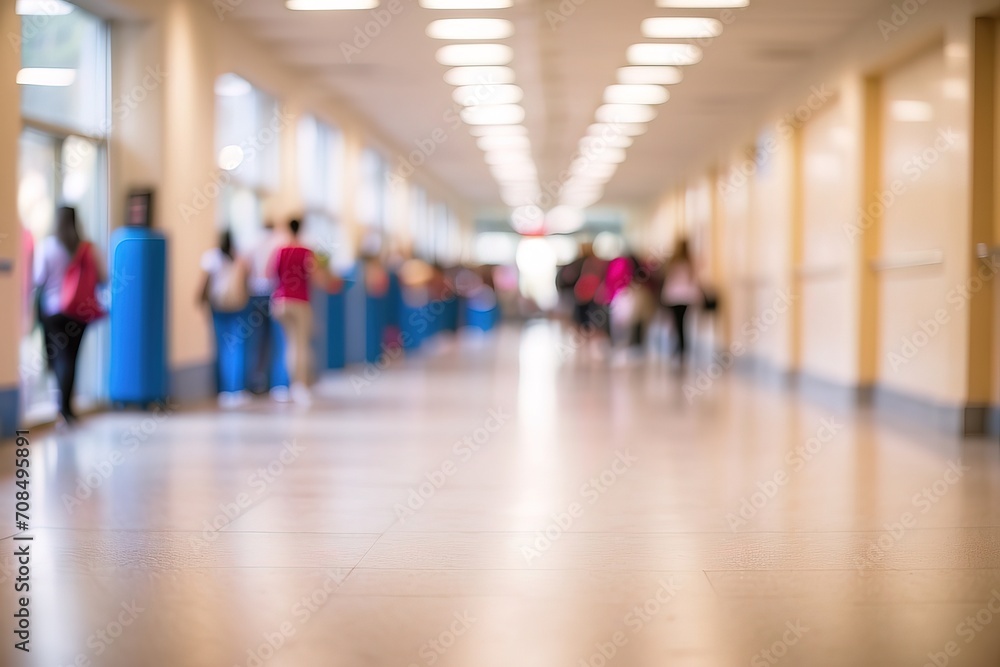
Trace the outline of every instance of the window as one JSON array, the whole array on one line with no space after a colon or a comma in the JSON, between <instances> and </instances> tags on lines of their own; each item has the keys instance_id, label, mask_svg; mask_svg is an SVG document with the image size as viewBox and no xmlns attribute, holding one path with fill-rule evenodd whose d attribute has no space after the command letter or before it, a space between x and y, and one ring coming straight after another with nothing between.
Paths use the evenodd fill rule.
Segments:
<instances>
[{"instance_id":1,"label":"window","mask_svg":"<svg viewBox=\"0 0 1000 667\"><path fill-rule=\"evenodd\" d=\"M359 217L362 225L383 230L386 224L387 200L389 191L388 186L388 165L384 158L376 150L369 148L364 148L361 159L361 193L359 209Z\"/></svg>"},{"instance_id":2,"label":"window","mask_svg":"<svg viewBox=\"0 0 1000 667\"><path fill-rule=\"evenodd\" d=\"M317 252L330 258L336 267L348 267L353 259L341 222L343 199L342 189L344 154L343 138L340 131L308 115L300 119L298 126L299 179L305 210L304 240Z\"/></svg>"},{"instance_id":3,"label":"window","mask_svg":"<svg viewBox=\"0 0 1000 667\"><path fill-rule=\"evenodd\" d=\"M230 228L236 248L243 252L255 245L263 227L263 217L267 199L278 190L280 175L280 140L282 131L288 123L288 119L274 98L261 91L239 76L230 73L219 76L215 85L217 107L216 116L216 150L218 167L228 174L228 184L224 187L217 213L217 225L220 230Z\"/></svg>"},{"instance_id":4,"label":"window","mask_svg":"<svg viewBox=\"0 0 1000 667\"><path fill-rule=\"evenodd\" d=\"M52 230L57 206L76 207L81 232L106 261L108 254L108 222L106 140L111 128L107 82L110 63L105 21L61 0L17 0L16 11L21 17L21 69L18 74L23 129L18 146L18 212L23 229L26 258ZM44 342L38 327L33 326L35 314L28 290L24 293L25 332L20 345L22 406L26 424L52 419L57 413L44 362ZM101 401L106 394L107 324L100 321L89 328L83 342L77 379L77 404L84 409Z\"/></svg>"}]
</instances>

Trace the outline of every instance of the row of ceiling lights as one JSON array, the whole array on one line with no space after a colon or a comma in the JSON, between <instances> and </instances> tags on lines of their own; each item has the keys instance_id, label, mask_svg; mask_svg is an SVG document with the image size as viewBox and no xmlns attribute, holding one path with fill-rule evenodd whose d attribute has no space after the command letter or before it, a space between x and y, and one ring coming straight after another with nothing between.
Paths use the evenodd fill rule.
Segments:
<instances>
[{"instance_id":1,"label":"row of ceiling lights","mask_svg":"<svg viewBox=\"0 0 1000 667\"><path fill-rule=\"evenodd\" d=\"M537 206L542 194L524 119L523 92L515 83L515 73L509 66L514 56L510 46L494 42L512 37L514 30L512 22L499 18L445 18L432 21L425 32L430 38L455 42L437 50L437 62L450 68L444 79L455 88L453 98L463 107L461 117L477 140L492 173L500 185L502 200L514 209L512 223L518 231L536 233L543 230L563 232L575 231L583 222L583 210L602 199L605 185L615 174L635 136L641 135L657 114L656 107L670 100L666 87L684 79L680 67L695 65L702 59L701 49L693 44L654 42L632 44L626 54L628 65L618 69L616 83L605 88L603 105L596 110L594 123L588 129L559 194L559 206L545 213ZM724 25L714 18L686 17L652 17L642 21L641 32L648 40L688 40L718 37ZM419 0L422 8L440 10L493 10L510 8L513 0ZM377 6L379 0L286 0L289 9L356 9ZM674 9L721 9L747 7L750 0L657 0L658 7Z\"/></svg>"},{"instance_id":2,"label":"row of ceiling lights","mask_svg":"<svg viewBox=\"0 0 1000 667\"><path fill-rule=\"evenodd\" d=\"M515 55L509 46L489 41L507 39L514 34L514 26L509 20L498 18L448 18L435 20L428 25L426 33L430 38L460 42L444 46L437 51L436 57L439 63L452 68L445 74L445 80L456 87L452 97L462 108L461 117L477 140L492 174L499 184L503 201L512 206L528 201L537 201L541 195L537 168L533 159L527 129L523 124L526 114L520 103L523 98L523 90L515 84L515 73L509 66ZM510 0L447 0L450 9L503 9L511 6ZM441 5L443 0L421 0L421 5L427 8Z\"/></svg>"},{"instance_id":3,"label":"row of ceiling lights","mask_svg":"<svg viewBox=\"0 0 1000 667\"><path fill-rule=\"evenodd\" d=\"M626 158L625 151L657 115L657 106L665 103L671 98L666 87L680 82L683 78L681 67L695 65L702 60L702 51L697 45L683 43L644 42L631 45L625 54L628 65L617 69L616 82L605 89L603 103L595 112L595 120L579 143L577 156L570 167L570 174L560 193L561 210L584 209L603 198L604 187ZM641 22L641 34L647 40L692 40L718 37L723 32L723 24L715 18L689 17L650 17ZM656 6L673 9L721 9L747 7L750 0L658 0Z\"/></svg>"}]
</instances>

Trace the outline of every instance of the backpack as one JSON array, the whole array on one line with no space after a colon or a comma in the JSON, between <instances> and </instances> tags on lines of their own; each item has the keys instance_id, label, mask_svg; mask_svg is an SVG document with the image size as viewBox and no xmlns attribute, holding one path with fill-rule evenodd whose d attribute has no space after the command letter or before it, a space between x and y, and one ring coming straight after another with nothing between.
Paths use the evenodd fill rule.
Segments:
<instances>
[{"instance_id":1,"label":"backpack","mask_svg":"<svg viewBox=\"0 0 1000 667\"><path fill-rule=\"evenodd\" d=\"M60 312L68 317L78 321L89 323L99 319L106 315L97 298L96 289L99 282L98 271L91 244L86 242L81 242L66 270L60 293Z\"/></svg>"},{"instance_id":2,"label":"backpack","mask_svg":"<svg viewBox=\"0 0 1000 667\"><path fill-rule=\"evenodd\" d=\"M249 297L245 272L242 265L238 262L226 258L212 278L209 293L210 303L215 310L220 312L231 313L242 311L248 303Z\"/></svg>"}]
</instances>

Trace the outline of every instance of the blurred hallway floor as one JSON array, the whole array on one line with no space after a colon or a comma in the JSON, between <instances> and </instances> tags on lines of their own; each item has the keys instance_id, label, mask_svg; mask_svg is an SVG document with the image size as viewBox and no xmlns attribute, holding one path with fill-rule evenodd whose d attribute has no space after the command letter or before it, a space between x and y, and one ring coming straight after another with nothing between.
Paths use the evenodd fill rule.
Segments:
<instances>
[{"instance_id":1,"label":"blurred hallway floor","mask_svg":"<svg viewBox=\"0 0 1000 667\"><path fill-rule=\"evenodd\" d=\"M1000 445L983 440L964 441L880 426L868 416L834 412L728 373L689 403L680 379L663 365L613 367L575 358L571 344L550 325L531 325L523 332L505 328L495 341L457 345L414 360L325 380L310 411L259 402L240 412L193 411L152 417L135 413L97 415L71 435L33 434L32 652L15 652L7 613L0 665L200 666L602 666L865 665L920 667L926 665L1000 666ZM14 609L12 528L6 520L0 543L0 597L4 610ZM13 447L7 447L0 468L0 509L13 516Z\"/></svg>"}]
</instances>

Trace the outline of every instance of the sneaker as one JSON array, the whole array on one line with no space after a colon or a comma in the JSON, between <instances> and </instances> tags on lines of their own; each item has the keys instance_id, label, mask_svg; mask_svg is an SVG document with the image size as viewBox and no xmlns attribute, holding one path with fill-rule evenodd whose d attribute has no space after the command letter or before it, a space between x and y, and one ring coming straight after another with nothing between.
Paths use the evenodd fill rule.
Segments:
<instances>
[{"instance_id":1,"label":"sneaker","mask_svg":"<svg viewBox=\"0 0 1000 667\"><path fill-rule=\"evenodd\" d=\"M220 408L226 410L238 407L239 403L239 397L237 392L220 392L218 399L218 404Z\"/></svg>"},{"instance_id":2,"label":"sneaker","mask_svg":"<svg viewBox=\"0 0 1000 667\"><path fill-rule=\"evenodd\" d=\"M275 402L282 403L288 403L291 399L289 388L285 386L276 386L270 390L270 396Z\"/></svg>"}]
</instances>

